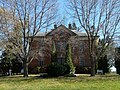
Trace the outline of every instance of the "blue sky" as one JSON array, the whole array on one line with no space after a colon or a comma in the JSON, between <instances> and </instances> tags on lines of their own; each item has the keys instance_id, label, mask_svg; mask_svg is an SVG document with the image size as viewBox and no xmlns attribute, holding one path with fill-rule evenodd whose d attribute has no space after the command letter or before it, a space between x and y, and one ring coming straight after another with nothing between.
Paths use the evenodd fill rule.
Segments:
<instances>
[{"instance_id":1,"label":"blue sky","mask_svg":"<svg viewBox=\"0 0 120 90\"><path fill-rule=\"evenodd\" d=\"M64 18L64 22L63 20L62 24L67 25L68 25L68 24L73 22L73 20L70 15L66 12L67 8L66 9L67 4L67 0L60 0L58 1L59 5L59 13L62 19L63 18Z\"/></svg>"}]
</instances>

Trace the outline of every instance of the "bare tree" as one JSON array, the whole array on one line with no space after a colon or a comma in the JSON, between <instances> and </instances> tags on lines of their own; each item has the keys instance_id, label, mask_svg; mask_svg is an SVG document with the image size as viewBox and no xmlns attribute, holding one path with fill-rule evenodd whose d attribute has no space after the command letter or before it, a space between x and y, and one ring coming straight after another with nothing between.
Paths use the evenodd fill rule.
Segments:
<instances>
[{"instance_id":1,"label":"bare tree","mask_svg":"<svg viewBox=\"0 0 120 90\"><path fill-rule=\"evenodd\" d=\"M73 11L74 12L73 16L78 22L78 23L87 34L88 38L90 58L91 64L91 76L95 76L95 65L98 58L102 55L104 55L104 53L109 45L110 45L113 38L117 31L120 20L120 0L69 0L69 9ZM102 46L98 53L96 53L95 43L98 36L100 36L100 38L103 38Z\"/></svg>"},{"instance_id":2,"label":"bare tree","mask_svg":"<svg viewBox=\"0 0 120 90\"><path fill-rule=\"evenodd\" d=\"M3 8L8 11L13 15L11 23L12 22L14 22L14 25L16 20L17 20L21 28L21 38L18 38L22 41L21 45L20 43L16 43L16 38L13 38L16 35L11 35L12 38L10 38L9 39L13 46L18 48L17 52L16 52L19 56L23 64L24 73L24 77L28 77L28 65L32 60L33 58L30 59L29 57L31 49L30 45L34 40L35 35L41 30L42 30L47 27L48 27L52 24L54 19L56 15L56 6L57 0L1 0L0 3L0 5L3 5ZM7 28L6 29L9 33L10 29ZM10 27L13 28L12 24Z\"/></svg>"}]
</instances>

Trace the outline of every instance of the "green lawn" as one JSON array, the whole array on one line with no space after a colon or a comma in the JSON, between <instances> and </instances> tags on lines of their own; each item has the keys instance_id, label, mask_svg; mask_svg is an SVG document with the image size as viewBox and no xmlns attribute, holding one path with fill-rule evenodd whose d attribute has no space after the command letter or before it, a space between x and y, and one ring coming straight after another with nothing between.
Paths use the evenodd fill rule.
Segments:
<instances>
[{"instance_id":1,"label":"green lawn","mask_svg":"<svg viewBox=\"0 0 120 90\"><path fill-rule=\"evenodd\" d=\"M0 90L120 90L120 76L118 75L108 74L110 75L98 75L94 77L89 77L89 75L81 75L77 77L66 77L50 78L42 78L33 76L27 77L29 78L24 78L21 76L15 76L0 77Z\"/></svg>"}]
</instances>

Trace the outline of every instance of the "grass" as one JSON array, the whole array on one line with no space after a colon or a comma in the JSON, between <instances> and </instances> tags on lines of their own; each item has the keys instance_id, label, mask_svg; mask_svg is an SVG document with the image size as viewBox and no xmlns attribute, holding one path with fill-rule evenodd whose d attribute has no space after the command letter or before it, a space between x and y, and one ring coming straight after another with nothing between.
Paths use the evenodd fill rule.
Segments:
<instances>
[{"instance_id":1,"label":"grass","mask_svg":"<svg viewBox=\"0 0 120 90\"><path fill-rule=\"evenodd\" d=\"M31 76L27 78L23 78L22 76L10 76L0 77L0 90L120 90L120 76L118 75L112 74L109 74L105 75L97 75L94 77L89 77L89 75L81 75L77 77L66 77L50 78L42 78L34 76Z\"/></svg>"}]
</instances>

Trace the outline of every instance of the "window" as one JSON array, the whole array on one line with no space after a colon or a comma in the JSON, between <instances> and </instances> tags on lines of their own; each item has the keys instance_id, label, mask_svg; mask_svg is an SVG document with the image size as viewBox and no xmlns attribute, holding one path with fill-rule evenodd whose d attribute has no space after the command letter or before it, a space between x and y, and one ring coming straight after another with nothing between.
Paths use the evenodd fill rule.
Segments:
<instances>
[{"instance_id":1,"label":"window","mask_svg":"<svg viewBox=\"0 0 120 90\"><path fill-rule=\"evenodd\" d=\"M84 50L84 45L81 41L80 46L80 52L83 52Z\"/></svg>"},{"instance_id":2,"label":"window","mask_svg":"<svg viewBox=\"0 0 120 90\"><path fill-rule=\"evenodd\" d=\"M66 49L66 42L64 41L62 42L61 43L61 51L65 51Z\"/></svg>"},{"instance_id":3,"label":"window","mask_svg":"<svg viewBox=\"0 0 120 90\"><path fill-rule=\"evenodd\" d=\"M57 60L59 64L63 64L65 59L66 58L60 57L58 58L57 59Z\"/></svg>"},{"instance_id":4,"label":"window","mask_svg":"<svg viewBox=\"0 0 120 90\"><path fill-rule=\"evenodd\" d=\"M60 51L60 42L56 42L56 47L57 51Z\"/></svg>"},{"instance_id":5,"label":"window","mask_svg":"<svg viewBox=\"0 0 120 90\"><path fill-rule=\"evenodd\" d=\"M60 36L63 36L64 35L64 31L62 29L60 32Z\"/></svg>"},{"instance_id":6,"label":"window","mask_svg":"<svg viewBox=\"0 0 120 90\"><path fill-rule=\"evenodd\" d=\"M41 57L39 62L40 66L44 66L44 57Z\"/></svg>"},{"instance_id":7,"label":"window","mask_svg":"<svg viewBox=\"0 0 120 90\"><path fill-rule=\"evenodd\" d=\"M84 66L84 58L82 57L80 57L79 65L82 66Z\"/></svg>"},{"instance_id":8,"label":"window","mask_svg":"<svg viewBox=\"0 0 120 90\"><path fill-rule=\"evenodd\" d=\"M40 61L40 66L43 66L44 65L44 61Z\"/></svg>"},{"instance_id":9,"label":"window","mask_svg":"<svg viewBox=\"0 0 120 90\"><path fill-rule=\"evenodd\" d=\"M40 44L43 48L45 45L45 43L43 39Z\"/></svg>"},{"instance_id":10,"label":"window","mask_svg":"<svg viewBox=\"0 0 120 90\"><path fill-rule=\"evenodd\" d=\"M66 50L66 42L64 41L62 42L56 42L56 47L57 51L62 51L62 52Z\"/></svg>"},{"instance_id":11,"label":"window","mask_svg":"<svg viewBox=\"0 0 120 90\"><path fill-rule=\"evenodd\" d=\"M44 57L44 47L40 47L39 52L38 53L40 57Z\"/></svg>"},{"instance_id":12,"label":"window","mask_svg":"<svg viewBox=\"0 0 120 90\"><path fill-rule=\"evenodd\" d=\"M40 47L40 52L42 52L43 54L45 47Z\"/></svg>"}]
</instances>

